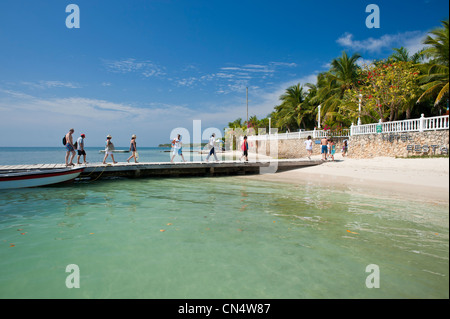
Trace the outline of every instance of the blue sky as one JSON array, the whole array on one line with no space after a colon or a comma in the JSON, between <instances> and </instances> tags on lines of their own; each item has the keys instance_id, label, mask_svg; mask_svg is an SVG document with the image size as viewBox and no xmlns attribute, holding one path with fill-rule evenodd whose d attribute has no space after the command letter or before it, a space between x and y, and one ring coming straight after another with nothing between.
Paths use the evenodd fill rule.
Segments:
<instances>
[{"instance_id":1,"label":"blue sky","mask_svg":"<svg viewBox=\"0 0 450 319\"><path fill-rule=\"evenodd\" d=\"M111 134L117 145L127 146L132 134L137 134L140 146L156 146L169 141L172 130L178 127L193 131L193 120L201 120L202 131L213 126L221 130L231 121L239 117L246 119L246 86L249 90L249 114L262 118L269 114L286 88L297 83L315 82L317 74L328 69L330 61L345 52L362 54L361 62L388 57L394 47L405 46L413 53L422 47L421 42L429 30L440 26L440 21L448 18L449 5L447 0L383 1L283 1L153 0L108 1L100 0L27 0L1 0L0 8L0 146L61 146L61 138L71 127L75 128L75 136L85 132L88 146L103 146L106 135ZM367 29L365 8L372 2L380 7L380 28ZM80 12L80 28L67 29L65 8L72 3L78 5Z\"/></svg>"}]
</instances>

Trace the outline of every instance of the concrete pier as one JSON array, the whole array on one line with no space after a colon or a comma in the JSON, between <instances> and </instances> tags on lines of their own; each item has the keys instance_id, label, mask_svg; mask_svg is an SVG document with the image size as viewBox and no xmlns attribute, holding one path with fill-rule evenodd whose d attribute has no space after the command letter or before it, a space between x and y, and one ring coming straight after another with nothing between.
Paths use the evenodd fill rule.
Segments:
<instances>
[{"instance_id":1,"label":"concrete pier","mask_svg":"<svg viewBox=\"0 0 450 319\"><path fill-rule=\"evenodd\" d=\"M91 163L84 165L77 165L85 168L79 178L86 179L95 179L113 177L139 178L144 177L179 177L196 176L200 177L209 176L225 176L254 174L258 174L265 170L273 173L310 166L320 165L323 161L317 161L301 159L287 159L283 160L259 161L242 162L238 161L202 162L178 162L174 163L164 162L155 162L129 163L121 162L114 164ZM31 170L38 169L43 170L47 169L64 168L65 164L38 164L34 165L14 165L0 166L0 172Z\"/></svg>"}]
</instances>

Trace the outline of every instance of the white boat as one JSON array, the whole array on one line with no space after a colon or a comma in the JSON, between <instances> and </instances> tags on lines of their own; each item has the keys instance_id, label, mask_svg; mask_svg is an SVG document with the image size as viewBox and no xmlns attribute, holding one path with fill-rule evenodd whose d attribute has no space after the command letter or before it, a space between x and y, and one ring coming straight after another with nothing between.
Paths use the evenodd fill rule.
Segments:
<instances>
[{"instance_id":1,"label":"white boat","mask_svg":"<svg viewBox=\"0 0 450 319\"><path fill-rule=\"evenodd\" d=\"M55 184L72 181L79 176L84 169L84 167L79 168L73 168L51 169L39 169L33 170L4 172L0 174L0 189L24 188L31 187L35 187Z\"/></svg>"}]
</instances>

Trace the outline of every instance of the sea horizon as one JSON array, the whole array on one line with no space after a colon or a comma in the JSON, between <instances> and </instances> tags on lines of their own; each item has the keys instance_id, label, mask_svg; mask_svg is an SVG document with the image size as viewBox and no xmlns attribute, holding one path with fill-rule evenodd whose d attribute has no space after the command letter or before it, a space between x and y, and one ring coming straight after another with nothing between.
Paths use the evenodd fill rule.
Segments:
<instances>
[{"instance_id":1,"label":"sea horizon","mask_svg":"<svg viewBox=\"0 0 450 319\"><path fill-rule=\"evenodd\" d=\"M49 146L51 147L34 146L32 147L0 147L0 165L15 165L38 164L52 164L65 163L66 150L64 146L59 147ZM137 150L140 162L170 162L173 154L170 147L142 147L138 146ZM103 147L89 146L85 148L87 162L92 163L102 162L105 155L102 151L106 148ZM205 159L206 154L200 154L201 147L183 147L184 157L187 161L200 161ZM122 153L114 153L115 160L119 162L126 162L132 152L124 152ZM128 151L130 146L124 147L116 146L116 150ZM175 162L180 161L181 157L177 155L174 159ZM77 152L72 163L77 163ZM106 161L111 163L111 159L109 156ZM80 160L82 163L83 159L81 156ZM219 153L219 157L223 158Z\"/></svg>"}]
</instances>

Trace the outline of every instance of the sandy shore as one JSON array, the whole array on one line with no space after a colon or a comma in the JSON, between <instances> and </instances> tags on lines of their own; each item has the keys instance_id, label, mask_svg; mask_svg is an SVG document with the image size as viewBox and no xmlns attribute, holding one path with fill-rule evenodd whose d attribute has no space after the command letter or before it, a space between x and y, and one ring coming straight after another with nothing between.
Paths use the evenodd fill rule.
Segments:
<instances>
[{"instance_id":1,"label":"sandy shore","mask_svg":"<svg viewBox=\"0 0 450 319\"><path fill-rule=\"evenodd\" d=\"M356 188L368 191L372 191L379 195L385 194L423 200L437 201L449 204L449 158L406 159L382 157L370 159L356 159L344 158L337 153L334 162L329 161L317 166L309 167L273 174L246 176L244 178L278 182L310 184L348 188ZM313 156L312 159L320 159L320 156Z\"/></svg>"}]
</instances>

